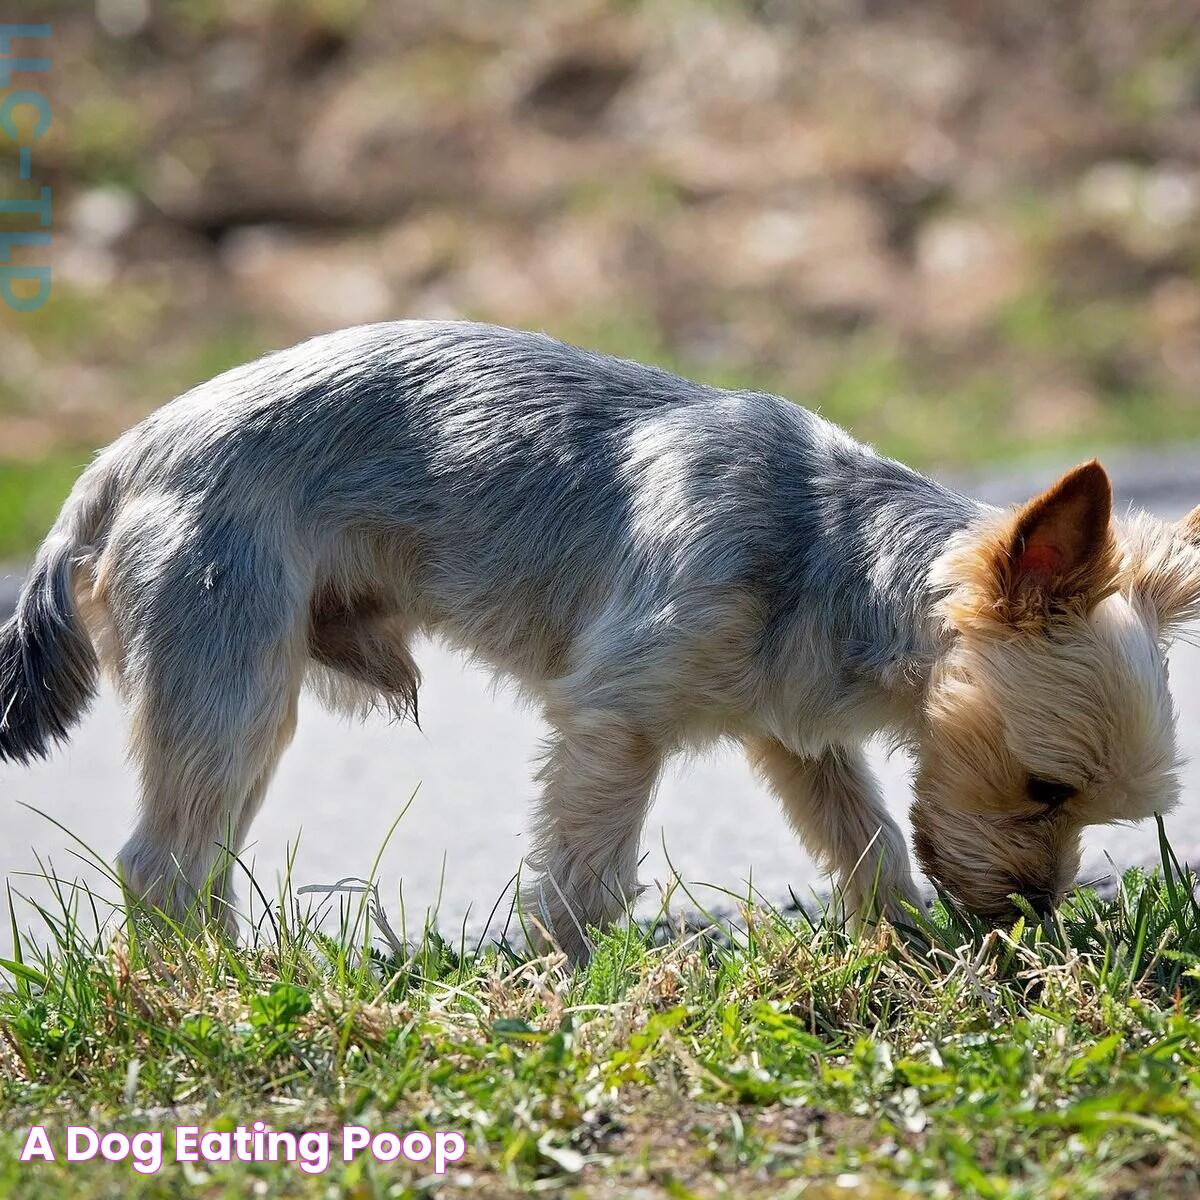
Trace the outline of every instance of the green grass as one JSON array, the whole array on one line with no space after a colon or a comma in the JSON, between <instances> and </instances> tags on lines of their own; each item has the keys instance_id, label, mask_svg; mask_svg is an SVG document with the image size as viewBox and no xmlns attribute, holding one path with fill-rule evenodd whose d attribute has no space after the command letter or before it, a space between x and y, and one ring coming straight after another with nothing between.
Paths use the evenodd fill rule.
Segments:
<instances>
[{"instance_id":1,"label":"green grass","mask_svg":"<svg viewBox=\"0 0 1200 1200\"><path fill-rule=\"evenodd\" d=\"M554 957L531 959L504 945L476 946L426 930L411 942L374 936L367 906L347 906L324 934L289 892L260 915L252 942L242 948L145 920L104 919L90 898L59 888L57 904L36 909L39 931L21 936L0 1003L0 1189L13 1196L417 1196L446 1194L685 1197L1193 1197L1200 1182L1200 913L1187 875L1164 848L1164 873L1128 872L1111 898L1078 890L1052 923L988 930L941 902L902 936L889 929L854 938L828 919L787 916L759 902L687 934L666 921L601 937L591 965L571 973ZM171 1161L157 1176L136 1175L127 1164L20 1164L16 1158L29 1125L44 1123L59 1150L65 1124L123 1129L229 1128L261 1118L289 1130L459 1130L467 1153L447 1183L408 1167L338 1159L322 1177L288 1166L234 1164L185 1168Z\"/></svg>"}]
</instances>

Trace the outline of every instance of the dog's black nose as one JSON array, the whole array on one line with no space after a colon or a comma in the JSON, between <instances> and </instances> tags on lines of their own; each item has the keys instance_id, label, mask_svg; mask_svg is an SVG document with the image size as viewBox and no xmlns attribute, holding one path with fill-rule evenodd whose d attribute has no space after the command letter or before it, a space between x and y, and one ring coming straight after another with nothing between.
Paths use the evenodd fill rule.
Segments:
<instances>
[{"instance_id":1,"label":"dog's black nose","mask_svg":"<svg viewBox=\"0 0 1200 1200\"><path fill-rule=\"evenodd\" d=\"M1023 897L1038 916L1043 917L1050 915L1056 906L1057 897L1054 893L1047 890L1036 890L1023 893Z\"/></svg>"}]
</instances>

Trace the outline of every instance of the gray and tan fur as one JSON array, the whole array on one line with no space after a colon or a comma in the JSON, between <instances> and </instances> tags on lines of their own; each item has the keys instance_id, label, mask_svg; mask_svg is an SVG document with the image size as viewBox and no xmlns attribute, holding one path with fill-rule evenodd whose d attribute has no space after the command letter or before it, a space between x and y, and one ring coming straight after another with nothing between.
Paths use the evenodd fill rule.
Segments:
<instances>
[{"instance_id":1,"label":"gray and tan fur","mask_svg":"<svg viewBox=\"0 0 1200 1200\"><path fill-rule=\"evenodd\" d=\"M739 740L808 848L838 877L848 908L865 917L874 892L889 914L916 900L904 843L863 760L862 743L877 732L913 746L918 757L917 847L927 869L972 907L995 912L1013 891L1051 898L1070 882L1083 824L1164 810L1175 798L1173 719L1162 660L1166 634L1200 599L1196 522L1173 530L1146 519L1110 533L1108 481L1096 464L1081 469L1023 514L1000 514L877 455L816 415L772 395L718 390L538 336L474 324L403 322L351 329L315 339L223 375L164 407L100 454L80 479L40 552L13 619L0 630L0 758L25 762L47 753L85 709L102 665L127 699L142 790L139 824L119 857L129 886L159 906L180 910L215 876L217 904L231 903L224 846L240 847L294 726L299 689L307 681L338 707L415 714L419 675L409 647L418 632L434 633L517 681L552 725L528 860L525 907L575 958L587 954L587 927L612 921L636 895L639 834L665 757L724 738ZM1030 776L1060 788L1053 796L1030 790Z\"/></svg>"}]
</instances>

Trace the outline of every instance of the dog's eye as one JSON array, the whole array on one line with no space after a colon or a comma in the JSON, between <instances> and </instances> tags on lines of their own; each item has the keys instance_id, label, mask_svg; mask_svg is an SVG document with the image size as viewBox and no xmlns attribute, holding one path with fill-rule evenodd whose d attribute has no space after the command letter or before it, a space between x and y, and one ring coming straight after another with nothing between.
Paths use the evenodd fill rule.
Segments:
<instances>
[{"instance_id":1,"label":"dog's eye","mask_svg":"<svg viewBox=\"0 0 1200 1200\"><path fill-rule=\"evenodd\" d=\"M1076 793L1076 789L1071 785L1030 775L1026 785L1027 796L1031 801L1048 808L1057 808L1072 798Z\"/></svg>"}]
</instances>

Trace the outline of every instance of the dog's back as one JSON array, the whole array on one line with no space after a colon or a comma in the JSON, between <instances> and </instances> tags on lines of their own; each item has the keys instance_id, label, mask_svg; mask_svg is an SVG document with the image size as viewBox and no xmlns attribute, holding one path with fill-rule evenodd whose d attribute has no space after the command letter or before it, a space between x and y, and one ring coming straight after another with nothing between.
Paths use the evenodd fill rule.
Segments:
<instances>
[{"instance_id":1,"label":"dog's back","mask_svg":"<svg viewBox=\"0 0 1200 1200\"><path fill-rule=\"evenodd\" d=\"M557 728L590 748L551 790L582 786L590 773L614 771L643 803L664 748L719 733L766 706L785 675L793 720L821 722L820 738L856 736L881 663L904 657L908 621L892 619L915 594L907 552L920 561L947 524L965 524L974 508L903 467L879 458L818 417L775 397L709 388L648 367L578 350L542 336L471 324L400 322L333 333L227 373L167 405L102 453L81 479L41 552L15 618L0 631L0 758L27 760L66 734L93 690L99 660L127 696L143 786L142 820L120 859L134 891L175 909L217 870L215 896L227 898L220 846L240 846L295 722L298 691L307 677L335 704L415 713L419 675L409 647L416 632L436 632L521 682ZM880 549L917 509L927 514L880 573ZM631 878L628 837L614 841L612 875ZM551 863L560 833L540 831L535 862ZM572 886L595 890L588 872Z\"/></svg>"},{"instance_id":2,"label":"dog's back","mask_svg":"<svg viewBox=\"0 0 1200 1200\"><path fill-rule=\"evenodd\" d=\"M672 625L676 639L744 648L750 607L761 626L777 612L839 600L826 619L854 634L856 587L834 583L875 554L867 539L887 535L890 495L935 486L897 464L877 458L820 418L777 397L712 389L646 366L580 350L540 335L466 323L397 322L339 331L271 355L205 383L149 417L99 456L78 483L35 569L17 618L5 628L0 756L25 759L62 736L90 693L95 670L68 598L74 589L105 664L129 687L164 661L204 662L234 648L220 637L223 621L235 626L243 657L312 625L310 664L331 697L359 705L380 698L380 677L398 684L383 701L406 712L415 701L415 666L403 654L369 679L360 665L350 683L335 669L339 651L320 636L351 616L390 626L391 641L431 627L528 684L585 667L589 655L650 655ZM57 644L72 646L55 687L38 689L36 657ZM380 645L350 647L340 632L341 658L370 661ZM944 492L965 522L972 508Z\"/></svg>"},{"instance_id":3,"label":"dog's back","mask_svg":"<svg viewBox=\"0 0 1200 1200\"><path fill-rule=\"evenodd\" d=\"M155 622L151 606L170 612L211 606L255 577L257 603L288 590L311 593L326 611L369 605L404 611L412 625L435 625L520 677L547 673L585 623L620 592L632 608L666 604L668 590L751 587L768 592L782 562L803 566L806 557L779 553L788 540L809 548L818 540L804 526L816 517L808 479L837 446L850 453L853 444L825 421L774 397L710 389L656 369L579 350L542 336L471 324L403 322L343 331L273 355L217 378L160 410L119 442L93 469L116 479L120 501L91 553L102 592L133 636Z\"/></svg>"}]
</instances>

